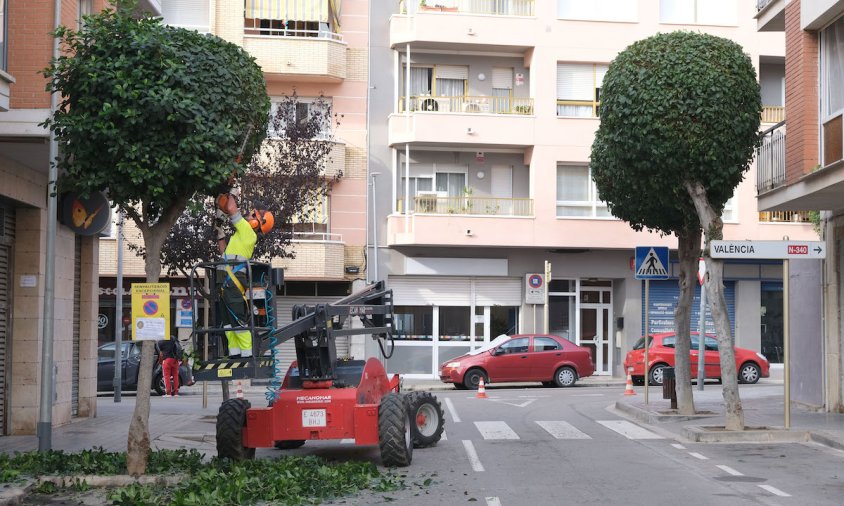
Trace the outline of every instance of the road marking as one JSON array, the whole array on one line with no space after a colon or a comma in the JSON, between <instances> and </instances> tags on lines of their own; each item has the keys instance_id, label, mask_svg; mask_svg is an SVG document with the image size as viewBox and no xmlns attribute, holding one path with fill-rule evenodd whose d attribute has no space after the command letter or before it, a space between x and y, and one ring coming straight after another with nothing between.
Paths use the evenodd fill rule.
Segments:
<instances>
[{"instance_id":1,"label":"road marking","mask_svg":"<svg viewBox=\"0 0 844 506\"><path fill-rule=\"evenodd\" d=\"M441 440L447 440L447 436L445 431L444 429L441 436Z\"/></svg>"},{"instance_id":2,"label":"road marking","mask_svg":"<svg viewBox=\"0 0 844 506\"><path fill-rule=\"evenodd\" d=\"M550 396L546 395L520 395L517 397L522 398L547 398Z\"/></svg>"},{"instance_id":3,"label":"road marking","mask_svg":"<svg viewBox=\"0 0 844 506\"><path fill-rule=\"evenodd\" d=\"M676 449L683 450L686 448L681 444L676 443L674 444L670 445Z\"/></svg>"},{"instance_id":4,"label":"road marking","mask_svg":"<svg viewBox=\"0 0 844 506\"><path fill-rule=\"evenodd\" d=\"M498 497L487 497L485 498L487 506L501 506L501 503Z\"/></svg>"},{"instance_id":5,"label":"road marking","mask_svg":"<svg viewBox=\"0 0 844 506\"><path fill-rule=\"evenodd\" d=\"M484 421L480 422L473 422L481 433L485 440L498 439L516 440L521 438L504 422L500 421Z\"/></svg>"},{"instance_id":6,"label":"road marking","mask_svg":"<svg viewBox=\"0 0 844 506\"><path fill-rule=\"evenodd\" d=\"M716 467L726 472L731 475L736 476L744 476L743 474L732 468L728 466L724 465L716 465Z\"/></svg>"},{"instance_id":7,"label":"road marking","mask_svg":"<svg viewBox=\"0 0 844 506\"><path fill-rule=\"evenodd\" d=\"M657 434L656 434L630 422L621 420L597 420L597 422L605 427L618 433L629 439L665 439Z\"/></svg>"},{"instance_id":8,"label":"road marking","mask_svg":"<svg viewBox=\"0 0 844 506\"><path fill-rule=\"evenodd\" d=\"M768 485L757 485L761 488L775 495L782 497L791 497L791 495L780 490L772 486Z\"/></svg>"},{"instance_id":9,"label":"road marking","mask_svg":"<svg viewBox=\"0 0 844 506\"><path fill-rule=\"evenodd\" d=\"M477 472L483 472L484 468L480 461L473 445L470 440L463 440L462 442L466 451L471 464L473 470Z\"/></svg>"},{"instance_id":10,"label":"road marking","mask_svg":"<svg viewBox=\"0 0 844 506\"><path fill-rule=\"evenodd\" d=\"M460 423L462 421L461 420L457 414L453 404L450 398L445 398L445 402L452 419L452 421L456 423Z\"/></svg>"},{"instance_id":11,"label":"road marking","mask_svg":"<svg viewBox=\"0 0 844 506\"><path fill-rule=\"evenodd\" d=\"M557 439L591 439L590 436L577 429L569 423L564 421L536 421L537 424Z\"/></svg>"},{"instance_id":12,"label":"road marking","mask_svg":"<svg viewBox=\"0 0 844 506\"><path fill-rule=\"evenodd\" d=\"M523 408L534 402L536 398L527 400L521 402L510 399L493 398L489 398L488 401L496 402L517 407Z\"/></svg>"},{"instance_id":13,"label":"road marking","mask_svg":"<svg viewBox=\"0 0 844 506\"><path fill-rule=\"evenodd\" d=\"M696 452L689 452L689 456L690 455L700 460L708 460L708 457Z\"/></svg>"}]
</instances>

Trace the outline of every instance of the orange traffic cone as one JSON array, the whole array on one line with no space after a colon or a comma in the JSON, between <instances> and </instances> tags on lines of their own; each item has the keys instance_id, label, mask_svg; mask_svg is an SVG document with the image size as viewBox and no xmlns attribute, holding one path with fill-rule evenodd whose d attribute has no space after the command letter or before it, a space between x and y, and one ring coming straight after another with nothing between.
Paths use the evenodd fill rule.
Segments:
<instances>
[{"instance_id":1,"label":"orange traffic cone","mask_svg":"<svg viewBox=\"0 0 844 506\"><path fill-rule=\"evenodd\" d=\"M484 398L484 399L488 398L487 394L485 392L485 386L484 379L485 378L481 377L479 382L478 389L476 396L476 398Z\"/></svg>"},{"instance_id":2,"label":"orange traffic cone","mask_svg":"<svg viewBox=\"0 0 844 506\"><path fill-rule=\"evenodd\" d=\"M626 388L624 394L625 396L629 396L636 395L636 394L633 388L632 379L630 371L628 370L626 385Z\"/></svg>"},{"instance_id":3,"label":"orange traffic cone","mask_svg":"<svg viewBox=\"0 0 844 506\"><path fill-rule=\"evenodd\" d=\"M239 379L237 382L236 380L236 398L240 399L244 398L242 387L242 383Z\"/></svg>"}]
</instances>

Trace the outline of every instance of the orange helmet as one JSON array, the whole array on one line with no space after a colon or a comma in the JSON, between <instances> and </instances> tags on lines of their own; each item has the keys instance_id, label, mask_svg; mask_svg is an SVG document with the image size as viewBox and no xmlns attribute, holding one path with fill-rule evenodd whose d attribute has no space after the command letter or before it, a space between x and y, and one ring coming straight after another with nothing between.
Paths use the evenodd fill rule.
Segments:
<instances>
[{"instance_id":1,"label":"orange helmet","mask_svg":"<svg viewBox=\"0 0 844 506\"><path fill-rule=\"evenodd\" d=\"M256 232L260 231L260 233L265 234L269 233L273 227L274 223L274 218L271 212L266 210L261 210L255 209L249 216L247 220L250 225Z\"/></svg>"}]
</instances>

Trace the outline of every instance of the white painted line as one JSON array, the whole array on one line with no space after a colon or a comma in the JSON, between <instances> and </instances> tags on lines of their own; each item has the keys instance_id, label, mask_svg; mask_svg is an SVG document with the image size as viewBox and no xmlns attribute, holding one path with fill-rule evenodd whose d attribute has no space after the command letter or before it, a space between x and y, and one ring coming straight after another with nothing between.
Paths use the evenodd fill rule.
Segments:
<instances>
[{"instance_id":1,"label":"white painted line","mask_svg":"<svg viewBox=\"0 0 844 506\"><path fill-rule=\"evenodd\" d=\"M761 488L775 495L782 497L791 497L791 495L780 490L772 486L768 485L757 485Z\"/></svg>"},{"instance_id":2,"label":"white painted line","mask_svg":"<svg viewBox=\"0 0 844 506\"><path fill-rule=\"evenodd\" d=\"M694 457L700 460L708 460L708 457L696 452L689 452L689 455Z\"/></svg>"},{"instance_id":3,"label":"white painted line","mask_svg":"<svg viewBox=\"0 0 844 506\"><path fill-rule=\"evenodd\" d=\"M744 476L743 474L736 470L728 466L724 465L716 465L716 467L726 472L731 475L736 476Z\"/></svg>"},{"instance_id":4,"label":"white painted line","mask_svg":"<svg viewBox=\"0 0 844 506\"><path fill-rule=\"evenodd\" d=\"M685 450L686 448L681 444L675 443L670 446L674 447L676 449L681 450Z\"/></svg>"},{"instance_id":5,"label":"white painted line","mask_svg":"<svg viewBox=\"0 0 844 506\"><path fill-rule=\"evenodd\" d=\"M483 472L484 468L480 461L473 445L470 440L463 440L462 442L466 451L471 464L473 470L477 472Z\"/></svg>"},{"instance_id":6,"label":"white painted line","mask_svg":"<svg viewBox=\"0 0 844 506\"><path fill-rule=\"evenodd\" d=\"M445 431L444 429L441 436L441 440L447 440L447 436Z\"/></svg>"},{"instance_id":7,"label":"white painted line","mask_svg":"<svg viewBox=\"0 0 844 506\"><path fill-rule=\"evenodd\" d=\"M487 497L485 498L487 506L501 506L501 503L498 497Z\"/></svg>"},{"instance_id":8,"label":"white painted line","mask_svg":"<svg viewBox=\"0 0 844 506\"><path fill-rule=\"evenodd\" d=\"M456 423L460 423L462 421L461 420L457 414L453 404L450 398L445 398L445 403L451 417L452 421Z\"/></svg>"},{"instance_id":9,"label":"white painted line","mask_svg":"<svg viewBox=\"0 0 844 506\"><path fill-rule=\"evenodd\" d=\"M605 427L618 433L629 439L665 439L657 434L656 434L630 422L622 420L597 420L597 422Z\"/></svg>"},{"instance_id":10,"label":"white painted line","mask_svg":"<svg viewBox=\"0 0 844 506\"><path fill-rule=\"evenodd\" d=\"M342 444L352 444L356 442L354 441L356 440L348 438L350 439L343 439L339 442Z\"/></svg>"},{"instance_id":11,"label":"white painted line","mask_svg":"<svg viewBox=\"0 0 844 506\"><path fill-rule=\"evenodd\" d=\"M591 439L590 436L577 429L569 423L564 421L536 421L537 424L557 439Z\"/></svg>"},{"instance_id":12,"label":"white painted line","mask_svg":"<svg viewBox=\"0 0 844 506\"><path fill-rule=\"evenodd\" d=\"M500 421L484 421L480 422L473 422L485 440L496 440L500 439L515 440L520 439L518 435L504 422Z\"/></svg>"}]
</instances>

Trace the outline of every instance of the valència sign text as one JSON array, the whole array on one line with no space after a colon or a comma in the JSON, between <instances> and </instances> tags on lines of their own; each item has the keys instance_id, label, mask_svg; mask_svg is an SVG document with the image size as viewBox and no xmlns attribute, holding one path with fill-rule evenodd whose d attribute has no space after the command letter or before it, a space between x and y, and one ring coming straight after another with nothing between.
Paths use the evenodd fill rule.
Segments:
<instances>
[{"instance_id":1,"label":"val\u00e8ncia sign text","mask_svg":"<svg viewBox=\"0 0 844 506\"><path fill-rule=\"evenodd\" d=\"M710 242L710 254L712 258L753 259L822 259L826 257L826 243L818 241L743 241L715 240Z\"/></svg>"}]
</instances>

